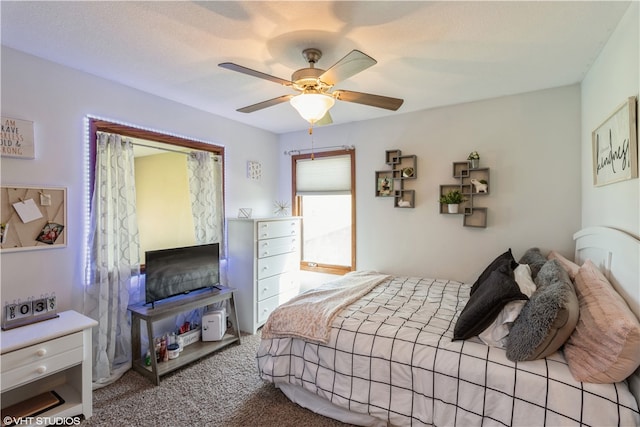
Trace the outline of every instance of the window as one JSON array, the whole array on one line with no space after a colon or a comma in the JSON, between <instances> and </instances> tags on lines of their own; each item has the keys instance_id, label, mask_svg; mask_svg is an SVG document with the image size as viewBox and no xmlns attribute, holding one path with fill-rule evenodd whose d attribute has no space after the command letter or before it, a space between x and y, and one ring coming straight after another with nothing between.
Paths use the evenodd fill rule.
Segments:
<instances>
[{"instance_id":1,"label":"window","mask_svg":"<svg viewBox=\"0 0 640 427\"><path fill-rule=\"evenodd\" d=\"M134 140L136 156L136 192L139 199L146 194L147 200L137 206L138 224L140 235L140 258L144 272L144 252L148 249L156 249L191 245L195 244L194 225L191 215L191 205L187 180L185 153L192 151L205 151L224 157L224 147L177 136L89 117L88 148L89 154L87 200L90 204L92 196L94 180L97 132L106 132L121 135ZM141 157L148 154L169 153L175 151L178 161L174 156L173 160L164 159L165 163L155 162L148 166L148 170L159 169L161 176L147 175L147 186L150 186L149 181L156 180L161 186L162 191L154 193L143 185L139 187L140 169L144 169L140 163ZM171 222L171 233L166 233L165 238L154 237L150 239L146 238L152 235L155 226L156 230L158 222L168 220L159 218L159 212L163 215L173 215ZM185 171L185 176L174 175L169 169L177 166ZM179 177L185 184L181 189L176 186ZM186 206L184 212L180 212L179 206ZM167 208L168 198L174 203ZM184 201L185 205L179 205L176 200ZM173 188L167 189L167 182L172 184ZM224 179L223 171L220 179ZM91 213L87 211L87 218ZM223 181L220 186L224 188ZM155 197L153 201L148 200Z\"/></svg>"},{"instance_id":2,"label":"window","mask_svg":"<svg viewBox=\"0 0 640 427\"><path fill-rule=\"evenodd\" d=\"M302 238L303 236L301 269L336 274L342 274L355 269L355 154L353 150L341 150L310 155L297 155L292 157L293 194L293 214L303 217Z\"/></svg>"}]
</instances>

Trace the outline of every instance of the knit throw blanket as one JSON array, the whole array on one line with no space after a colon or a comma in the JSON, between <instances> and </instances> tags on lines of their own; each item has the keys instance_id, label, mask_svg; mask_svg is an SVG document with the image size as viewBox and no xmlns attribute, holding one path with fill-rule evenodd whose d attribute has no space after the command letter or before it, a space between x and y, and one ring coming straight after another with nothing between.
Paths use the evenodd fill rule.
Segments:
<instances>
[{"instance_id":1,"label":"knit throw blanket","mask_svg":"<svg viewBox=\"0 0 640 427\"><path fill-rule=\"evenodd\" d=\"M262 339L287 337L300 338L317 343L325 343L329 341L332 321L342 309L368 293L379 284L391 276L368 271L358 271L349 273L334 281L327 283L296 296L273 311L262 329Z\"/></svg>"}]
</instances>

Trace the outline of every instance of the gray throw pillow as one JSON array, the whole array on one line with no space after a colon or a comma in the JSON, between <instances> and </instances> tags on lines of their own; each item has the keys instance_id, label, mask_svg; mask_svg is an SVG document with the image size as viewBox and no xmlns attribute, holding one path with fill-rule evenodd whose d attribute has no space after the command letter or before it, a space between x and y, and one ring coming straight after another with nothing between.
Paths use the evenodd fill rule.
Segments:
<instances>
[{"instance_id":1,"label":"gray throw pillow","mask_svg":"<svg viewBox=\"0 0 640 427\"><path fill-rule=\"evenodd\" d=\"M538 288L524 306L511 328L507 339L506 354L508 359L514 361L522 361L539 359L548 356L558 350L567 340L575 328L579 317L579 306L574 287L568 275L557 260L551 260L546 262L540 270L536 282Z\"/></svg>"},{"instance_id":2,"label":"gray throw pillow","mask_svg":"<svg viewBox=\"0 0 640 427\"><path fill-rule=\"evenodd\" d=\"M527 250L518 262L521 264L527 264L530 266L532 279L535 279L539 271L546 262L547 260L545 256L543 256L539 248L535 247Z\"/></svg>"}]
</instances>

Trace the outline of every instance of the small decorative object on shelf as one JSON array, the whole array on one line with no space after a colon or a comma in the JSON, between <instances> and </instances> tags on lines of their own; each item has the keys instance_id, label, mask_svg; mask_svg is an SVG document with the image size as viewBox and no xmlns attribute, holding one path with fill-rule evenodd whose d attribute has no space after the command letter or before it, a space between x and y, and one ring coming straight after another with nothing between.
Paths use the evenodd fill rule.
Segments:
<instances>
[{"instance_id":1,"label":"small decorative object on shelf","mask_svg":"<svg viewBox=\"0 0 640 427\"><path fill-rule=\"evenodd\" d=\"M390 177L379 177L378 180L377 195L382 197L385 196L391 196L393 191L393 179Z\"/></svg>"},{"instance_id":2,"label":"small decorative object on shelf","mask_svg":"<svg viewBox=\"0 0 640 427\"><path fill-rule=\"evenodd\" d=\"M238 218L251 218L252 213L252 209L250 208L240 208L238 212Z\"/></svg>"},{"instance_id":3,"label":"small decorative object on shelf","mask_svg":"<svg viewBox=\"0 0 640 427\"><path fill-rule=\"evenodd\" d=\"M474 185L475 189L475 193L487 193L488 183L485 179L480 179L480 180L473 178L469 181Z\"/></svg>"},{"instance_id":4,"label":"small decorative object on shelf","mask_svg":"<svg viewBox=\"0 0 640 427\"><path fill-rule=\"evenodd\" d=\"M411 190L405 189L405 181L417 178L417 155L402 155L401 150L395 149L385 151L385 163L391 167L391 170L377 171L375 173L376 190L375 197L394 197L394 207L403 208L413 208L415 205L415 190Z\"/></svg>"},{"instance_id":5,"label":"small decorative object on shelf","mask_svg":"<svg viewBox=\"0 0 640 427\"><path fill-rule=\"evenodd\" d=\"M402 170L402 177L405 178L409 178L413 177L414 173L414 168L412 167L407 167L403 169Z\"/></svg>"},{"instance_id":6,"label":"small decorative object on shelf","mask_svg":"<svg viewBox=\"0 0 640 427\"><path fill-rule=\"evenodd\" d=\"M274 204L275 208L274 213L275 214L279 216L286 216L289 214L289 210L290 206L288 202L284 201L276 201Z\"/></svg>"},{"instance_id":7,"label":"small decorative object on shelf","mask_svg":"<svg viewBox=\"0 0 640 427\"><path fill-rule=\"evenodd\" d=\"M394 199L394 207L401 208L414 208L415 202L415 190L399 190L395 192Z\"/></svg>"},{"instance_id":8,"label":"small decorative object on shelf","mask_svg":"<svg viewBox=\"0 0 640 427\"><path fill-rule=\"evenodd\" d=\"M458 213L460 204L466 201L466 200L462 194L459 190L451 190L445 194L440 197L440 203L448 205L448 213Z\"/></svg>"},{"instance_id":9,"label":"small decorative object on shelf","mask_svg":"<svg viewBox=\"0 0 640 427\"><path fill-rule=\"evenodd\" d=\"M479 161L480 157L477 151L472 151L469 155L467 160L470 161L470 165L471 169L475 169L479 167Z\"/></svg>"}]
</instances>

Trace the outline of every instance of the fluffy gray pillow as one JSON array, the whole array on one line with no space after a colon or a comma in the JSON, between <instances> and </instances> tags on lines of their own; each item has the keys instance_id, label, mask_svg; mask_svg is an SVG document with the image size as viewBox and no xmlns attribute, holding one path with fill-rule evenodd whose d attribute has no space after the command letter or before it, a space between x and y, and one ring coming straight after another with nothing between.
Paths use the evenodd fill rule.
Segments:
<instances>
[{"instance_id":1,"label":"fluffy gray pillow","mask_svg":"<svg viewBox=\"0 0 640 427\"><path fill-rule=\"evenodd\" d=\"M507 340L506 351L507 358L513 361L523 361L543 358L557 351L567 340L575 328L579 317L579 305L573 285L568 275L557 260L551 260L546 262L540 270L536 282L538 288L527 302L512 326Z\"/></svg>"},{"instance_id":2,"label":"fluffy gray pillow","mask_svg":"<svg viewBox=\"0 0 640 427\"><path fill-rule=\"evenodd\" d=\"M552 260L548 260L543 264L534 280L537 288L550 285L553 282L559 280L567 280L572 283L566 271L562 266L558 260L553 260L555 262L551 262Z\"/></svg>"},{"instance_id":3,"label":"fluffy gray pillow","mask_svg":"<svg viewBox=\"0 0 640 427\"><path fill-rule=\"evenodd\" d=\"M535 247L527 250L518 262L521 264L527 264L530 266L532 279L535 279L539 271L546 262L548 260L542 254L539 248Z\"/></svg>"}]
</instances>

